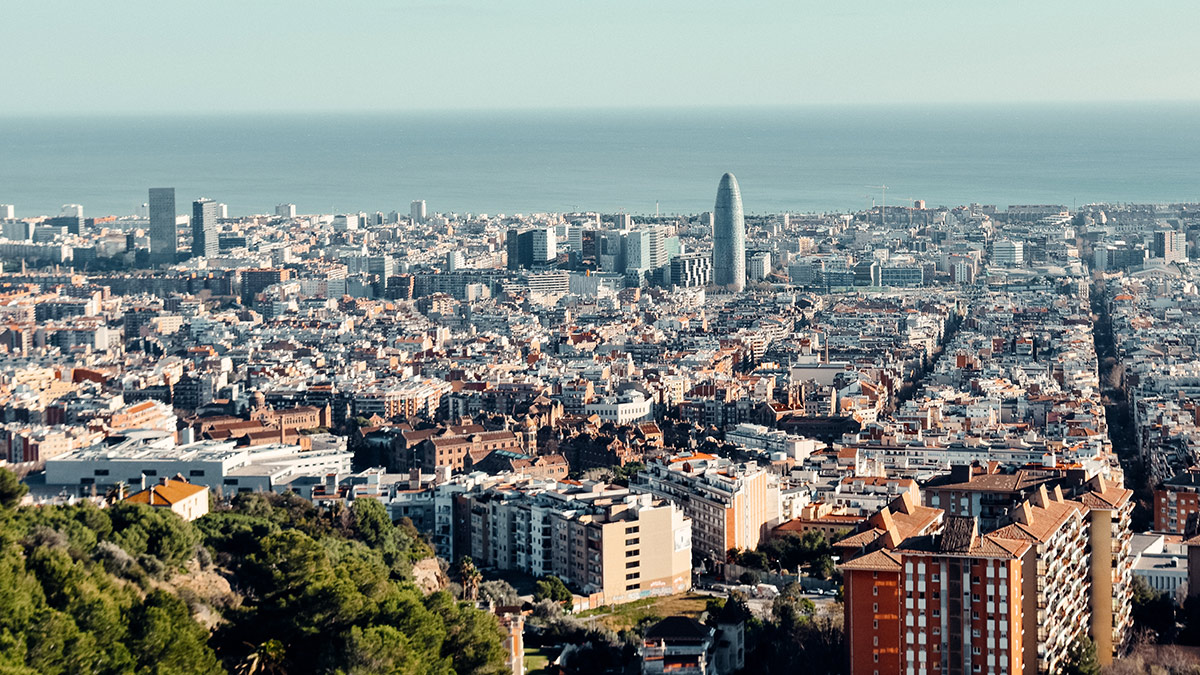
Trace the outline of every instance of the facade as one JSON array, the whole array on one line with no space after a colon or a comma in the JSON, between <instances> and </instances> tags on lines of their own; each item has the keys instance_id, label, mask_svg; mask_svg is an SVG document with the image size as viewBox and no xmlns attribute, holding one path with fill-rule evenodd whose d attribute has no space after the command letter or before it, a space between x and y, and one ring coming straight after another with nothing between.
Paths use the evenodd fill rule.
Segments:
<instances>
[{"instance_id":1,"label":"facade","mask_svg":"<svg viewBox=\"0 0 1200 675\"><path fill-rule=\"evenodd\" d=\"M627 602L646 597L684 592L691 587L691 521L669 501L600 483L562 483L527 481L519 484L503 484L460 492L454 496L452 534L454 558L469 555L477 564L504 570L518 570L535 576L554 575L560 577L582 596L581 602L588 607Z\"/></svg>"},{"instance_id":2,"label":"facade","mask_svg":"<svg viewBox=\"0 0 1200 675\"><path fill-rule=\"evenodd\" d=\"M424 200L413 200L410 205L410 216L414 224L423 224L427 218L426 203Z\"/></svg>"},{"instance_id":3,"label":"facade","mask_svg":"<svg viewBox=\"0 0 1200 675\"><path fill-rule=\"evenodd\" d=\"M584 409L585 415L596 415L602 420L621 425L652 419L653 404L639 392L631 391L616 397L608 398L585 404Z\"/></svg>"},{"instance_id":4,"label":"facade","mask_svg":"<svg viewBox=\"0 0 1200 675\"><path fill-rule=\"evenodd\" d=\"M194 202L191 225L192 229L192 257L213 257L219 254L219 248L217 222L219 205L214 200L202 198Z\"/></svg>"},{"instance_id":5,"label":"facade","mask_svg":"<svg viewBox=\"0 0 1200 675\"><path fill-rule=\"evenodd\" d=\"M631 489L674 501L692 521L694 544L698 553L708 555L712 560L723 561L729 548L755 549L778 523L781 499L778 476L753 462L741 465L709 455L695 454L650 462L631 484Z\"/></svg>"},{"instance_id":6,"label":"facade","mask_svg":"<svg viewBox=\"0 0 1200 675\"><path fill-rule=\"evenodd\" d=\"M1175 230L1161 230L1154 232L1153 251L1154 258L1159 258L1169 263L1187 260L1186 249L1186 238L1183 233Z\"/></svg>"},{"instance_id":7,"label":"facade","mask_svg":"<svg viewBox=\"0 0 1200 675\"><path fill-rule=\"evenodd\" d=\"M511 270L545 267L557 258L557 239L554 227L535 227L526 229L514 228L508 230L506 239L507 267Z\"/></svg>"},{"instance_id":8,"label":"facade","mask_svg":"<svg viewBox=\"0 0 1200 675\"><path fill-rule=\"evenodd\" d=\"M1190 535L1200 531L1200 474L1200 467L1191 467L1166 480L1154 491L1153 512L1153 528L1155 532Z\"/></svg>"},{"instance_id":9,"label":"facade","mask_svg":"<svg viewBox=\"0 0 1200 675\"><path fill-rule=\"evenodd\" d=\"M1132 493L1097 476L1083 485L1076 500L1065 499L1059 486L1049 491L1043 483L1009 513L1009 523L987 534L979 533L980 518L965 508L936 522L937 530L923 529L917 535L887 508L869 519L866 527L835 545L849 554L842 568L845 578L847 639L852 673L917 672L1057 673L1075 640L1087 635L1096 645L1098 658L1105 666L1126 650L1130 628L1132 561L1129 528ZM892 504L904 513L903 499Z\"/></svg>"},{"instance_id":10,"label":"facade","mask_svg":"<svg viewBox=\"0 0 1200 675\"><path fill-rule=\"evenodd\" d=\"M182 476L195 485L203 485L226 495L249 492L293 490L302 495L311 493L312 484L328 473L350 473L352 454L344 449L303 451L300 446L276 444L252 446L238 446L232 441L203 441L177 446L172 435L162 431L130 431L121 436L85 449L67 453L46 461L46 485L58 486L77 495L109 489L119 484L140 485L144 479L153 480L163 477Z\"/></svg>"},{"instance_id":11,"label":"facade","mask_svg":"<svg viewBox=\"0 0 1200 675\"><path fill-rule=\"evenodd\" d=\"M1024 261L1024 242L1005 239L995 242L993 249L993 260L998 265L1008 267L1019 267L1023 265Z\"/></svg>"},{"instance_id":12,"label":"facade","mask_svg":"<svg viewBox=\"0 0 1200 675\"><path fill-rule=\"evenodd\" d=\"M424 441L417 449L416 455L420 466L429 472L438 467L449 467L452 471L459 472L471 467L477 461L482 460L494 451L508 451L521 453L521 442L517 435L510 431L484 431L467 434L454 434L448 430L444 434Z\"/></svg>"},{"instance_id":13,"label":"facade","mask_svg":"<svg viewBox=\"0 0 1200 675\"><path fill-rule=\"evenodd\" d=\"M735 177L730 172L722 175L717 194L714 211L713 242L713 284L740 293L745 288L746 274L745 227L742 202L739 187Z\"/></svg>"},{"instance_id":14,"label":"facade","mask_svg":"<svg viewBox=\"0 0 1200 675\"><path fill-rule=\"evenodd\" d=\"M174 188L149 188L149 212L150 256L152 264L172 264L176 261L178 248L178 235L177 231Z\"/></svg>"},{"instance_id":15,"label":"facade","mask_svg":"<svg viewBox=\"0 0 1200 675\"><path fill-rule=\"evenodd\" d=\"M671 259L669 266L670 274L670 284L686 288L707 286L712 283L713 273L713 262L712 257L701 253L690 253Z\"/></svg>"},{"instance_id":16,"label":"facade","mask_svg":"<svg viewBox=\"0 0 1200 675\"><path fill-rule=\"evenodd\" d=\"M763 250L748 252L746 272L748 278L756 281L765 279L771 271L771 262L770 251Z\"/></svg>"},{"instance_id":17,"label":"facade","mask_svg":"<svg viewBox=\"0 0 1200 675\"><path fill-rule=\"evenodd\" d=\"M291 270L286 268L264 268L260 269L247 269L242 272L242 293L243 303L252 303L257 295L272 285L286 281L291 278Z\"/></svg>"},{"instance_id":18,"label":"facade","mask_svg":"<svg viewBox=\"0 0 1200 675\"><path fill-rule=\"evenodd\" d=\"M141 490L125 498L126 502L145 504L151 507L168 509L177 514L186 521L193 521L209 512L209 489L202 485L194 485L185 481L161 478L159 483Z\"/></svg>"},{"instance_id":19,"label":"facade","mask_svg":"<svg viewBox=\"0 0 1200 675\"><path fill-rule=\"evenodd\" d=\"M715 629L689 617L676 616L666 618L648 628L642 645L639 650L642 663L641 674L646 675L723 675L717 668L715 662Z\"/></svg>"}]
</instances>

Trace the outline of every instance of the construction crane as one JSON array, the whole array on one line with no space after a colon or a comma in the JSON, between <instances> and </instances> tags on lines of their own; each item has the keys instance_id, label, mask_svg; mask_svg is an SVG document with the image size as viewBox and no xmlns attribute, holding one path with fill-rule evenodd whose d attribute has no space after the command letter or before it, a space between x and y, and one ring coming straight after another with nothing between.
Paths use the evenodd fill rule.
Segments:
<instances>
[{"instance_id":1,"label":"construction crane","mask_svg":"<svg viewBox=\"0 0 1200 675\"><path fill-rule=\"evenodd\" d=\"M886 192L889 188L885 185L880 185L876 186L864 186L871 189L879 189L882 191L881 208L881 216L880 221L881 225L885 225L886 221Z\"/></svg>"}]
</instances>

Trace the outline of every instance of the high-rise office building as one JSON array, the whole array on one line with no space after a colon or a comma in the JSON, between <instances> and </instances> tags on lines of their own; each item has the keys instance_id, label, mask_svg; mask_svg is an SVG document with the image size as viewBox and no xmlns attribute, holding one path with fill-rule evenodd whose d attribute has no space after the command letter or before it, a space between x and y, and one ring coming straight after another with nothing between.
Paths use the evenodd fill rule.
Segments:
<instances>
[{"instance_id":1,"label":"high-rise office building","mask_svg":"<svg viewBox=\"0 0 1200 675\"><path fill-rule=\"evenodd\" d=\"M996 242L993 247L993 261L998 265L1010 267L1018 267L1023 265L1024 261L1024 242L1005 239Z\"/></svg>"},{"instance_id":2,"label":"high-rise office building","mask_svg":"<svg viewBox=\"0 0 1200 675\"><path fill-rule=\"evenodd\" d=\"M651 235L650 231L643 229L629 231L624 234L625 271L645 271L653 268L651 257Z\"/></svg>"},{"instance_id":3,"label":"high-rise office building","mask_svg":"<svg viewBox=\"0 0 1200 675\"><path fill-rule=\"evenodd\" d=\"M745 283L745 228L742 202L739 187L735 177L730 172L722 175L717 194L714 211L713 246L713 283L736 292L744 291Z\"/></svg>"},{"instance_id":4,"label":"high-rise office building","mask_svg":"<svg viewBox=\"0 0 1200 675\"><path fill-rule=\"evenodd\" d=\"M669 265L669 284L685 287L703 287L709 285L712 279L712 261L710 257L702 253L695 253L682 255L672 259Z\"/></svg>"},{"instance_id":5,"label":"high-rise office building","mask_svg":"<svg viewBox=\"0 0 1200 675\"><path fill-rule=\"evenodd\" d=\"M275 207L275 214L277 217L288 218L295 218L296 214L296 208L295 204L287 203L279 204Z\"/></svg>"},{"instance_id":6,"label":"high-rise office building","mask_svg":"<svg viewBox=\"0 0 1200 675\"><path fill-rule=\"evenodd\" d=\"M410 214L411 218L414 223L424 223L427 216L425 200L415 200L411 202L410 209Z\"/></svg>"},{"instance_id":7,"label":"high-rise office building","mask_svg":"<svg viewBox=\"0 0 1200 675\"><path fill-rule=\"evenodd\" d=\"M1179 231L1172 230L1164 230L1154 232L1153 254L1155 258L1159 258L1169 263L1181 261L1186 259L1186 241Z\"/></svg>"},{"instance_id":8,"label":"high-rise office building","mask_svg":"<svg viewBox=\"0 0 1200 675\"><path fill-rule=\"evenodd\" d=\"M210 199L202 198L193 202L193 211L191 224L192 232L192 257L215 257L219 252L217 222L218 214L218 204Z\"/></svg>"},{"instance_id":9,"label":"high-rise office building","mask_svg":"<svg viewBox=\"0 0 1200 675\"><path fill-rule=\"evenodd\" d=\"M151 246L150 255L151 262L155 264L172 264L176 262L178 245L174 188L149 188L149 224Z\"/></svg>"},{"instance_id":10,"label":"high-rise office building","mask_svg":"<svg viewBox=\"0 0 1200 675\"><path fill-rule=\"evenodd\" d=\"M765 250L751 251L747 257L747 275L750 279L759 280L765 279L771 271L770 251Z\"/></svg>"},{"instance_id":11,"label":"high-rise office building","mask_svg":"<svg viewBox=\"0 0 1200 675\"><path fill-rule=\"evenodd\" d=\"M0 219L15 219L15 209L14 205L10 204L0 204Z\"/></svg>"},{"instance_id":12,"label":"high-rise office building","mask_svg":"<svg viewBox=\"0 0 1200 675\"><path fill-rule=\"evenodd\" d=\"M82 205L76 204L64 204L61 208L61 216L83 219L83 209Z\"/></svg>"},{"instance_id":13,"label":"high-rise office building","mask_svg":"<svg viewBox=\"0 0 1200 675\"><path fill-rule=\"evenodd\" d=\"M507 259L507 267L512 270L536 267L545 267L554 261L557 257L557 241L554 227L538 227L529 229L512 228L508 230L506 241Z\"/></svg>"}]
</instances>

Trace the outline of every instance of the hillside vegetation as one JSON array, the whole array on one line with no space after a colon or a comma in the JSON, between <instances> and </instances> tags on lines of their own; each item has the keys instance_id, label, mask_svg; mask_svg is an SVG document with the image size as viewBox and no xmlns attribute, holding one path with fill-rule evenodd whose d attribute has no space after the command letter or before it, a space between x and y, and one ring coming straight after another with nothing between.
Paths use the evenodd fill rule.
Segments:
<instances>
[{"instance_id":1,"label":"hillside vegetation","mask_svg":"<svg viewBox=\"0 0 1200 675\"><path fill-rule=\"evenodd\" d=\"M103 509L90 504L17 508L23 489L10 472L0 471L0 674L132 673L177 674L203 673L488 674L505 672L501 632L494 617L457 601L443 590L425 596L412 583L412 564L433 554L411 526L395 526L377 500L359 500L352 507L321 511L300 497L262 494L240 495L228 506L190 523L163 509L122 503Z\"/></svg>"}]
</instances>

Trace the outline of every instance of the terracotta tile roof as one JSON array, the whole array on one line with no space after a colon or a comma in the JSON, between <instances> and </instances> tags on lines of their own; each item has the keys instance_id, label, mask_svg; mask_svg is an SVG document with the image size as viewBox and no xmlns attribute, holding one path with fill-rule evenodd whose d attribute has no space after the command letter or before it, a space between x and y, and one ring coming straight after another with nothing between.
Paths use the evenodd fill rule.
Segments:
<instances>
[{"instance_id":1,"label":"terracotta tile roof","mask_svg":"<svg viewBox=\"0 0 1200 675\"><path fill-rule=\"evenodd\" d=\"M199 485L194 485L183 481L169 480L164 484L154 485L127 497L125 502L147 504L151 506L170 506L198 493L207 491L207 487Z\"/></svg>"},{"instance_id":2,"label":"terracotta tile roof","mask_svg":"<svg viewBox=\"0 0 1200 675\"><path fill-rule=\"evenodd\" d=\"M866 554L844 563L839 567L843 570L856 571L877 571L898 572L902 569L901 558L892 551L878 550Z\"/></svg>"}]
</instances>

